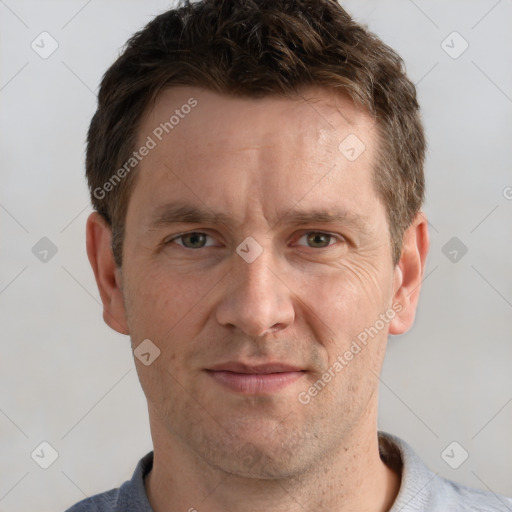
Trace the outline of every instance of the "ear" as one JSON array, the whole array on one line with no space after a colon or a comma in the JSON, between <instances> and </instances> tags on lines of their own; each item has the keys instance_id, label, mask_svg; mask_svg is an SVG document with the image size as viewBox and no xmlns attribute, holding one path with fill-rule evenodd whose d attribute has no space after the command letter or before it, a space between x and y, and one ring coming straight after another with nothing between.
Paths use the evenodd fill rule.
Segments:
<instances>
[{"instance_id":1,"label":"ear","mask_svg":"<svg viewBox=\"0 0 512 512\"><path fill-rule=\"evenodd\" d=\"M115 264L111 243L112 237L111 229L101 215L95 212L88 217L86 229L86 244L88 257L93 270L103 305L103 319L114 330L122 334L129 334L126 314L122 292L122 282L121 271Z\"/></svg>"},{"instance_id":2,"label":"ear","mask_svg":"<svg viewBox=\"0 0 512 512\"><path fill-rule=\"evenodd\" d=\"M402 334L409 330L413 323L425 268L425 262L429 247L428 225L426 216L423 212L419 212L411 225L405 232L403 237L401 257L395 269L395 279L393 303L393 308L396 312L395 317L390 321L389 334Z\"/></svg>"}]
</instances>

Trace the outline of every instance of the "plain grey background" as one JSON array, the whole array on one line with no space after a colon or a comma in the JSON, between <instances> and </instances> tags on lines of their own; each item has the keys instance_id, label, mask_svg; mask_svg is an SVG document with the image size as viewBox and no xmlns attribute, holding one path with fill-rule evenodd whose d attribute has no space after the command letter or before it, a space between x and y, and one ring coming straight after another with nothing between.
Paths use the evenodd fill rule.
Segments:
<instances>
[{"instance_id":1,"label":"plain grey background","mask_svg":"<svg viewBox=\"0 0 512 512\"><path fill-rule=\"evenodd\" d=\"M151 449L145 400L137 380L128 339L110 330L103 322L99 297L85 251L84 225L90 209L84 173L84 137L96 105L95 93L102 75L130 35L172 4L164 1L30 1L0 0L0 60L1 162L0 215L2 239L0 277L0 296L2 341L0 377L2 388L0 407L1 448L0 511L60 511L84 497L119 485L130 476L138 459ZM431 249L416 322L409 334L392 338L382 376L380 428L408 441L436 473L475 487L512 496L512 349L511 345L512 281L512 1L449 1L343 1L345 8L403 56L411 79L417 84L428 140L426 212L430 220ZM41 442L49 442L59 456L47 470L39 465L50 462L52 451Z\"/></svg>"}]
</instances>

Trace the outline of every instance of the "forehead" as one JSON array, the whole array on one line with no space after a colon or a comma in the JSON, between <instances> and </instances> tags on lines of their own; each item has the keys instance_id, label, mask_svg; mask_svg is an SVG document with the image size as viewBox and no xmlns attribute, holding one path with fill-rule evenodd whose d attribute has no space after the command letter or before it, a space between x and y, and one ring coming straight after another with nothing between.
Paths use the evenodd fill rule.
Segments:
<instances>
[{"instance_id":1,"label":"forehead","mask_svg":"<svg viewBox=\"0 0 512 512\"><path fill-rule=\"evenodd\" d=\"M213 138L218 142L222 141L226 147L236 146L257 136L267 135L275 138L278 131L285 139L287 135L296 137L299 132L312 141L330 136L334 142L339 141L342 136L350 132L357 132L364 138L370 137L375 125L374 119L361 107L356 105L347 95L325 88L308 88L291 96L270 95L260 98L242 97L216 93L210 90L198 87L175 86L165 89L147 109L141 121L138 136L139 142L143 142L146 135L153 134L158 140L171 138L186 139L190 137L192 131L198 136L198 142L206 143Z\"/></svg>"},{"instance_id":2,"label":"forehead","mask_svg":"<svg viewBox=\"0 0 512 512\"><path fill-rule=\"evenodd\" d=\"M345 96L325 89L308 89L293 98L270 96L262 98L242 98L219 94L201 88L180 86L166 89L147 111L139 126L137 147L152 146L137 166L138 180L133 194L140 209L145 202L149 209L157 209L160 205L185 198L196 205L200 203L229 215L246 208L249 200L266 214L278 207L292 207L297 200L305 207L321 202L330 210L337 208L344 211L356 210L370 199L375 201L372 176L375 139L375 123L372 117Z\"/></svg>"}]
</instances>

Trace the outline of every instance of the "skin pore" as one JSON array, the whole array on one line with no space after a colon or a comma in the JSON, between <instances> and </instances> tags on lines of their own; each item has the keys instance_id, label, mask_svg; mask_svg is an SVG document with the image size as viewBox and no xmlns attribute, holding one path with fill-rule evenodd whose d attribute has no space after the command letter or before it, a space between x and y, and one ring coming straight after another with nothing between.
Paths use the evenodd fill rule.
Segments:
<instances>
[{"instance_id":1,"label":"skin pore","mask_svg":"<svg viewBox=\"0 0 512 512\"><path fill-rule=\"evenodd\" d=\"M148 367L135 359L140 382L147 398L154 449L154 466L144 483L154 512L203 511L248 511L301 512L305 510L360 511L389 511L399 489L400 478L380 460L377 439L378 382L388 335L404 333L413 323L428 246L427 221L421 212L405 234L401 259L394 268L385 208L373 187L372 174L376 151L375 121L345 96L320 88L306 90L298 99L269 97L259 99L237 98L194 87L178 86L163 91L141 121L137 147L141 146L160 124L193 97L198 104L141 160L127 210L122 268L116 268L112 254L110 229L97 213L90 214L87 229L87 248L104 306L104 320L117 331L131 336L133 349L148 338L161 352ZM334 365L363 331L392 310L394 315L339 372ZM339 146L352 133L366 146L353 162L340 151ZM331 368L331 380L305 404L298 400ZM289 365L271 386L260 365L271 365ZM238 362L237 372L225 370ZM251 368L250 379L243 369Z\"/></svg>"}]
</instances>

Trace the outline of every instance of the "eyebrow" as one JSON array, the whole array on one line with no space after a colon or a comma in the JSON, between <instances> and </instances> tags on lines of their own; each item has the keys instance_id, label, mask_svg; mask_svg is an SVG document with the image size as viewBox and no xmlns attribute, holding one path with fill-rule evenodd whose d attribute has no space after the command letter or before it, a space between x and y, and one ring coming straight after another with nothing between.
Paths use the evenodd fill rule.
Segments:
<instances>
[{"instance_id":1,"label":"eyebrow","mask_svg":"<svg viewBox=\"0 0 512 512\"><path fill-rule=\"evenodd\" d=\"M157 209L150 221L148 226L149 230L152 230L172 224L179 223L183 223L220 224L228 224L232 223L231 217L225 214L212 212L206 209L202 209L191 205L179 204L165 204Z\"/></svg>"},{"instance_id":2,"label":"eyebrow","mask_svg":"<svg viewBox=\"0 0 512 512\"><path fill-rule=\"evenodd\" d=\"M351 226L359 229L363 229L367 218L359 214L344 211L332 210L324 210L314 209L310 210L296 209L291 209L283 215L279 217L275 224L279 223L299 225L314 223L331 224L338 223Z\"/></svg>"},{"instance_id":3,"label":"eyebrow","mask_svg":"<svg viewBox=\"0 0 512 512\"><path fill-rule=\"evenodd\" d=\"M191 223L215 225L222 224L228 228L235 223L232 217L223 213L213 211L186 204L165 204L156 209L149 222L148 226L148 230L152 231L172 224L185 223ZM271 227L272 228L278 224L293 225L302 225L315 223L330 224L340 223L358 229L363 229L366 223L366 217L350 212L334 210L314 209L309 210L293 208L282 214L277 216Z\"/></svg>"}]
</instances>

